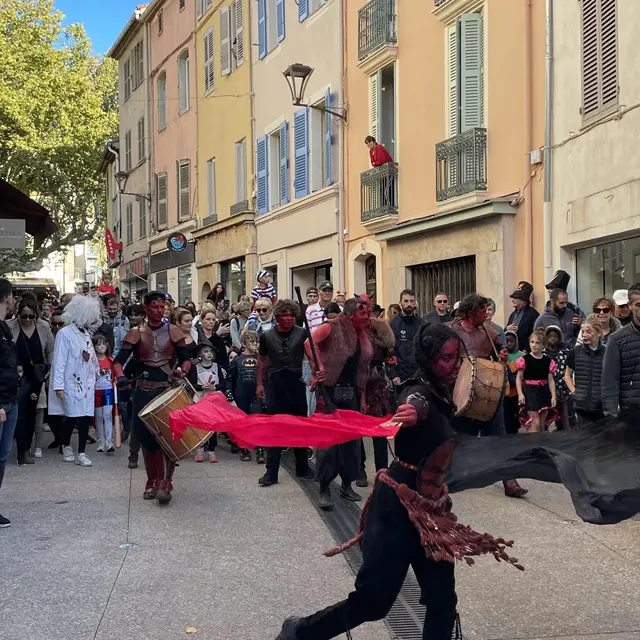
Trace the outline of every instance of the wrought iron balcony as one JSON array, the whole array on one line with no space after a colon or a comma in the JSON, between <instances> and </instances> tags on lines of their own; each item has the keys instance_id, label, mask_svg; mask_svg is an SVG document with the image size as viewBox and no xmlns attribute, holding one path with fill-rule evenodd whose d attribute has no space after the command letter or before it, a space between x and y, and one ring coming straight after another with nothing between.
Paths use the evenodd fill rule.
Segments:
<instances>
[{"instance_id":1,"label":"wrought iron balcony","mask_svg":"<svg viewBox=\"0 0 640 640\"><path fill-rule=\"evenodd\" d=\"M398 212L398 163L392 162L367 170L361 174L361 222L365 224L384 217L397 216Z\"/></svg>"},{"instance_id":2,"label":"wrought iron balcony","mask_svg":"<svg viewBox=\"0 0 640 640\"><path fill-rule=\"evenodd\" d=\"M358 59L362 60L377 49L386 45L393 45L397 44L396 21L396 0L370 0L359 10L358 31Z\"/></svg>"},{"instance_id":3,"label":"wrought iron balcony","mask_svg":"<svg viewBox=\"0 0 640 640\"><path fill-rule=\"evenodd\" d=\"M473 128L436 144L436 201L441 202L454 197L477 191L487 191L487 131L483 128Z\"/></svg>"}]
</instances>

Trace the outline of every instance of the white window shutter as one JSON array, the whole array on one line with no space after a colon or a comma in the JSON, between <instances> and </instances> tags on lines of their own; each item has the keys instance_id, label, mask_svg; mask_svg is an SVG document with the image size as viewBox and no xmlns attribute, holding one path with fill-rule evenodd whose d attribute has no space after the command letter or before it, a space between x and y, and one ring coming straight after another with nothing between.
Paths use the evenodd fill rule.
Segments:
<instances>
[{"instance_id":1,"label":"white window shutter","mask_svg":"<svg viewBox=\"0 0 640 640\"><path fill-rule=\"evenodd\" d=\"M190 215L190 163L187 161L178 161L178 183L179 187L178 200L178 211L179 219L182 220L188 219Z\"/></svg>"},{"instance_id":2,"label":"white window shutter","mask_svg":"<svg viewBox=\"0 0 640 640\"><path fill-rule=\"evenodd\" d=\"M236 63L236 67L240 66L244 61L244 19L243 0L236 0L235 4L236 8L235 15L235 42L234 46Z\"/></svg>"},{"instance_id":3,"label":"white window shutter","mask_svg":"<svg viewBox=\"0 0 640 640\"><path fill-rule=\"evenodd\" d=\"M198 19L202 18L204 0L196 0L196 14Z\"/></svg>"},{"instance_id":4,"label":"white window shutter","mask_svg":"<svg viewBox=\"0 0 640 640\"><path fill-rule=\"evenodd\" d=\"M159 174L157 177L157 219L159 227L167 224L168 219L167 182L167 174Z\"/></svg>"},{"instance_id":5,"label":"white window shutter","mask_svg":"<svg viewBox=\"0 0 640 640\"><path fill-rule=\"evenodd\" d=\"M370 76L370 135L374 137L380 143L380 117L381 95L381 70Z\"/></svg>"},{"instance_id":6,"label":"white window shutter","mask_svg":"<svg viewBox=\"0 0 640 640\"><path fill-rule=\"evenodd\" d=\"M220 55L221 65L221 75L229 75L231 72L231 51L230 28L230 15L229 6L221 7L220 14L220 43L221 51Z\"/></svg>"},{"instance_id":7,"label":"white window shutter","mask_svg":"<svg viewBox=\"0 0 640 640\"><path fill-rule=\"evenodd\" d=\"M482 16L479 12L463 15L460 25L460 84L461 106L460 114L461 132L477 127L483 127L483 107L482 66L483 55L482 26Z\"/></svg>"},{"instance_id":8,"label":"white window shutter","mask_svg":"<svg viewBox=\"0 0 640 640\"><path fill-rule=\"evenodd\" d=\"M235 161L236 183L236 202L241 202L247 199L246 181L246 138L235 144Z\"/></svg>"},{"instance_id":9,"label":"white window shutter","mask_svg":"<svg viewBox=\"0 0 640 640\"><path fill-rule=\"evenodd\" d=\"M458 90L458 65L457 24L447 28L447 137L453 137L459 133L458 123L459 119Z\"/></svg>"},{"instance_id":10,"label":"white window shutter","mask_svg":"<svg viewBox=\"0 0 640 640\"><path fill-rule=\"evenodd\" d=\"M206 33L204 39L204 82L205 94L209 93L215 88L214 67L214 58L213 54L214 50L214 37L213 26Z\"/></svg>"}]
</instances>

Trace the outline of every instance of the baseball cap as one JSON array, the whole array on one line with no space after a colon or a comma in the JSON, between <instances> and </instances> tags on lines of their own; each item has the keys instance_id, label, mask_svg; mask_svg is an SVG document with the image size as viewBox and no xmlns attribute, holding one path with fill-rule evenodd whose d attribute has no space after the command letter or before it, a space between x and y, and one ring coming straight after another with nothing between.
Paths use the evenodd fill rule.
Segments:
<instances>
[{"instance_id":1,"label":"baseball cap","mask_svg":"<svg viewBox=\"0 0 640 640\"><path fill-rule=\"evenodd\" d=\"M333 286L331 282L329 281L323 281L318 288L320 290L329 289L333 290Z\"/></svg>"},{"instance_id":2,"label":"baseball cap","mask_svg":"<svg viewBox=\"0 0 640 640\"><path fill-rule=\"evenodd\" d=\"M317 294L318 293L318 289L316 287L312 286L309 286L306 291L306 295L310 295L308 294L313 293Z\"/></svg>"},{"instance_id":3,"label":"baseball cap","mask_svg":"<svg viewBox=\"0 0 640 640\"><path fill-rule=\"evenodd\" d=\"M614 292L613 297L614 302L619 306L627 305L629 304L628 293L627 289L619 289Z\"/></svg>"}]
</instances>

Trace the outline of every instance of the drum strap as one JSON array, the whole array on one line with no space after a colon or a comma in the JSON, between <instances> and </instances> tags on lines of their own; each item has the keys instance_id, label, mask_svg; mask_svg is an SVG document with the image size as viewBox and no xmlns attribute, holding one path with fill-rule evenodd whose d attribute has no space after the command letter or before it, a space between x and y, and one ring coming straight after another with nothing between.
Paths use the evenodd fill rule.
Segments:
<instances>
[{"instance_id":1,"label":"drum strap","mask_svg":"<svg viewBox=\"0 0 640 640\"><path fill-rule=\"evenodd\" d=\"M494 342L489 335L489 334L485 325L483 323L482 327L493 349L494 353L496 357L496 361L500 362L500 357Z\"/></svg>"}]
</instances>

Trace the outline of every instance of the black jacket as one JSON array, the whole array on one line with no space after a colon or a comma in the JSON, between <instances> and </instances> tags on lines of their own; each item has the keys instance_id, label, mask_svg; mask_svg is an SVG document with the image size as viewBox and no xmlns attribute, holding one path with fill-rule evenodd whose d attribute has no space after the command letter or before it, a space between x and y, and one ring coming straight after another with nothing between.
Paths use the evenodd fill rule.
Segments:
<instances>
[{"instance_id":1,"label":"black jacket","mask_svg":"<svg viewBox=\"0 0 640 640\"><path fill-rule=\"evenodd\" d=\"M94 338L97 335L102 335L108 343L112 354L115 346L114 331L113 326L107 323L103 322L101 326L98 328L94 334Z\"/></svg>"},{"instance_id":2,"label":"black jacket","mask_svg":"<svg viewBox=\"0 0 640 640\"><path fill-rule=\"evenodd\" d=\"M0 321L0 408L6 409L17 401L18 380L17 367L17 358L10 330L4 321Z\"/></svg>"},{"instance_id":3,"label":"black jacket","mask_svg":"<svg viewBox=\"0 0 640 640\"><path fill-rule=\"evenodd\" d=\"M640 329L632 322L610 336L605 351L603 370L602 395L604 413L615 414L640 410Z\"/></svg>"},{"instance_id":4,"label":"black jacket","mask_svg":"<svg viewBox=\"0 0 640 640\"><path fill-rule=\"evenodd\" d=\"M522 320L518 324L517 334L518 338L518 345L520 350L528 350L529 346L529 338L534 329L535 323L539 316L538 310L530 306L524 307ZM507 322L507 326L514 323L514 319L518 311L514 310L509 317Z\"/></svg>"},{"instance_id":5,"label":"black jacket","mask_svg":"<svg viewBox=\"0 0 640 640\"><path fill-rule=\"evenodd\" d=\"M585 345L577 345L570 354L566 365L574 370L574 379L576 390L573 396L574 405L577 410L592 412L602 412L602 376L605 353L605 347L600 345L594 350Z\"/></svg>"},{"instance_id":6,"label":"black jacket","mask_svg":"<svg viewBox=\"0 0 640 640\"><path fill-rule=\"evenodd\" d=\"M389 378L399 377L402 382L415 377L417 369L414 346L414 339L421 326L425 324L425 320L421 317L417 316L407 316L399 315L394 318L391 323L391 328L395 337L395 346L393 355L397 358L397 364L389 367Z\"/></svg>"}]
</instances>

